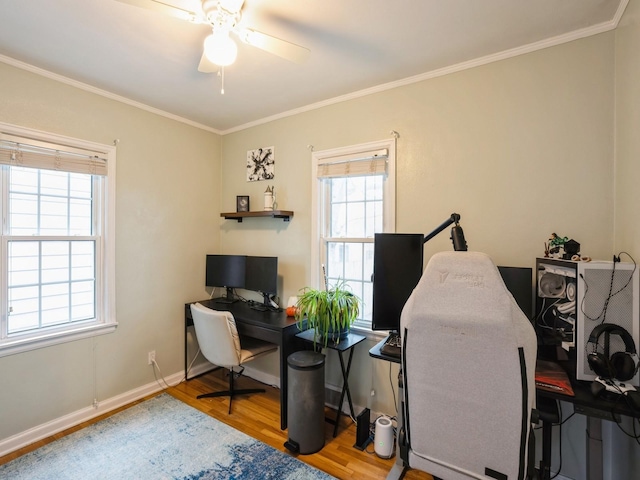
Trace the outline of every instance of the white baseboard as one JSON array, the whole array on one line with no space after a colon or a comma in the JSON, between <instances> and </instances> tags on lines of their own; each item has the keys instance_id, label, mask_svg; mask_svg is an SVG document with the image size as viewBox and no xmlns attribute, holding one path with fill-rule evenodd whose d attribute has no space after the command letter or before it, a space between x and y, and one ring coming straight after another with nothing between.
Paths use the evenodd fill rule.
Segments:
<instances>
[{"instance_id":1,"label":"white baseboard","mask_svg":"<svg viewBox=\"0 0 640 480\"><path fill-rule=\"evenodd\" d=\"M0 440L0 457L79 424L140 399L163 389L158 382L154 381L147 384L114 397L98 402L95 407L91 405L4 439ZM184 379L184 372L179 372L164 378L169 385L176 385Z\"/></svg>"},{"instance_id":2,"label":"white baseboard","mask_svg":"<svg viewBox=\"0 0 640 480\"><path fill-rule=\"evenodd\" d=\"M246 366L243 375L254 379L264 384L272 386L276 388L280 388L280 380L279 376L275 376L259 370L253 368L249 366Z\"/></svg>"},{"instance_id":3,"label":"white baseboard","mask_svg":"<svg viewBox=\"0 0 640 480\"><path fill-rule=\"evenodd\" d=\"M4 439L0 439L0 457L5 455L74 426L138 400L163 389L163 387L156 381L147 384L106 400L99 401L95 407L91 405ZM279 388L280 378L246 366L244 374L261 382ZM182 382L185 377L184 370L164 378L167 384L173 386ZM194 366L189 373L194 376L211 369L212 365L205 363Z\"/></svg>"}]
</instances>

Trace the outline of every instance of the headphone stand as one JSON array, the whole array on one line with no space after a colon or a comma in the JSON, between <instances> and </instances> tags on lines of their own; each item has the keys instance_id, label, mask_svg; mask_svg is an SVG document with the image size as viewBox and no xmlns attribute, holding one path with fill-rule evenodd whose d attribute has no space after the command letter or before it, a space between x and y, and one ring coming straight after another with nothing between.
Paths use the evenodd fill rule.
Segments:
<instances>
[{"instance_id":1,"label":"headphone stand","mask_svg":"<svg viewBox=\"0 0 640 480\"><path fill-rule=\"evenodd\" d=\"M635 392L636 388L632 385L613 379L604 378L599 375L593 382L591 388L593 395L597 396L604 391L610 392L616 394L626 394L629 392Z\"/></svg>"}]
</instances>

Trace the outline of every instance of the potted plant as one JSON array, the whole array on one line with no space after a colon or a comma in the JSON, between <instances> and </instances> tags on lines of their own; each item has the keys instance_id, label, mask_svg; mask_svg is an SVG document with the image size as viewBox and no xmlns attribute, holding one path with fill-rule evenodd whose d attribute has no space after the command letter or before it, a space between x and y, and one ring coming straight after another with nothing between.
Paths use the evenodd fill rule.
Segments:
<instances>
[{"instance_id":1,"label":"potted plant","mask_svg":"<svg viewBox=\"0 0 640 480\"><path fill-rule=\"evenodd\" d=\"M353 323L359 315L359 307L360 301L356 295L351 292L347 284L341 279L332 287L328 286L323 290L305 287L298 296L295 315L299 328L303 329L305 318L307 328L313 328L317 332L313 340L321 339L325 348L330 338L336 344L347 336Z\"/></svg>"}]
</instances>

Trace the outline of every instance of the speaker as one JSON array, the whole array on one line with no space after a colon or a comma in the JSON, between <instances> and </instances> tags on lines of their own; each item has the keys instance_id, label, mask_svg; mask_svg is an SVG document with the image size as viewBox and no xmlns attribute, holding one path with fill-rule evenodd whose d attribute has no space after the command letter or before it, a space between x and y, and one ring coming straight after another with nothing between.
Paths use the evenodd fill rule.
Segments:
<instances>
[{"instance_id":1,"label":"speaker","mask_svg":"<svg viewBox=\"0 0 640 480\"><path fill-rule=\"evenodd\" d=\"M374 450L377 455L382 458L391 458L394 450L394 435L392 421L386 417L379 417L376 421L375 425L374 444Z\"/></svg>"},{"instance_id":2,"label":"speaker","mask_svg":"<svg viewBox=\"0 0 640 480\"><path fill-rule=\"evenodd\" d=\"M640 323L638 269L635 264L620 262L578 262L576 312L576 379L591 381L598 376L617 379L640 387L640 380L635 358L637 345L640 345ZM619 378L629 376L624 381Z\"/></svg>"},{"instance_id":3,"label":"speaker","mask_svg":"<svg viewBox=\"0 0 640 480\"><path fill-rule=\"evenodd\" d=\"M587 355L588 365L595 374L605 379L615 379L625 383L630 380L636 375L637 367L635 357L637 357L636 347L632 337L625 329L618 325L606 323L595 326L591 333L587 344L593 351ZM623 341L625 347L625 351L618 351L610 355L611 335L615 335ZM602 354L599 350L603 350Z\"/></svg>"}]
</instances>

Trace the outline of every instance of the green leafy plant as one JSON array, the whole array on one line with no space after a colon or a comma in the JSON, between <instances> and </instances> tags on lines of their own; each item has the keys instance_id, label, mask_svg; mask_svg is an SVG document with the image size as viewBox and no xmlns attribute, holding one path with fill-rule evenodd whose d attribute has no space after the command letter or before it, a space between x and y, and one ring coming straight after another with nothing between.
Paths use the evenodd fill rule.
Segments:
<instances>
[{"instance_id":1,"label":"green leafy plant","mask_svg":"<svg viewBox=\"0 0 640 480\"><path fill-rule=\"evenodd\" d=\"M325 348L330 338L338 344L340 332L349 330L359 314L360 299L351 292L347 284L341 279L335 285L324 290L314 289L307 287L302 289L298 297L297 307L295 315L299 328L304 329L306 319L306 327L315 329L319 338L323 340Z\"/></svg>"}]
</instances>

